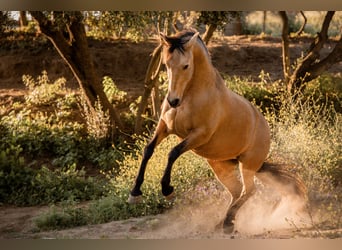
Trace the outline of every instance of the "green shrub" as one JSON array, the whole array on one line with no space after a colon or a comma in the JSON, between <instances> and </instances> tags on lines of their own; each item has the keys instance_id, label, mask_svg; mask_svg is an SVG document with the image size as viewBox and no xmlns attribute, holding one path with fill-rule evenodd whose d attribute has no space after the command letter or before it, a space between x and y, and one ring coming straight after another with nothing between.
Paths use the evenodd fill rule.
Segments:
<instances>
[{"instance_id":1,"label":"green shrub","mask_svg":"<svg viewBox=\"0 0 342 250\"><path fill-rule=\"evenodd\" d=\"M88 221L87 215L83 209L79 209L75 208L76 203L72 202L65 202L60 210L55 206L51 207L49 212L38 217L34 221L39 230L52 230L69 228L71 224L74 227L79 226L86 225Z\"/></svg>"},{"instance_id":2,"label":"green shrub","mask_svg":"<svg viewBox=\"0 0 342 250\"><path fill-rule=\"evenodd\" d=\"M322 179L326 177L335 182L340 182L342 175L340 167L341 161L341 152L340 141L342 129L339 125L342 117L341 114L335 112L334 108L329 104L325 106L317 103L317 99L305 97L305 101L298 99L285 98L283 102L277 117L273 116L269 114L268 117L273 130L273 147L272 151L274 151L281 155L288 164L294 164L301 167L300 172L309 176L306 177ZM312 175L311 171L318 171L318 173Z\"/></svg>"},{"instance_id":3,"label":"green shrub","mask_svg":"<svg viewBox=\"0 0 342 250\"><path fill-rule=\"evenodd\" d=\"M124 101L127 95L127 93L118 89L118 88L112 79L111 77L105 76L103 79L102 83L103 85L104 91L108 99L111 103L116 102L120 102Z\"/></svg>"},{"instance_id":4,"label":"green shrub","mask_svg":"<svg viewBox=\"0 0 342 250\"><path fill-rule=\"evenodd\" d=\"M23 148L23 152L33 158L45 155L54 155L56 162L64 163L63 165L71 164L77 162L78 162L79 157L82 157L81 151L78 145L81 141L83 128L82 125L76 122L63 122L58 119L55 114L48 115L43 112L32 113L30 109L25 108L17 113L13 111L0 119L0 123L4 129L4 134L2 138L0 138L1 144L0 148L6 148L6 145L18 145Z\"/></svg>"},{"instance_id":5,"label":"green shrub","mask_svg":"<svg viewBox=\"0 0 342 250\"><path fill-rule=\"evenodd\" d=\"M75 165L62 169L50 170L44 166L39 169L33 169L24 165L23 159L19 157L19 160L16 160L14 155L2 150L0 154L0 195L2 202L6 204L25 205L38 205L54 203L65 200L72 199L83 201L84 200L88 200L102 196L105 191L100 180L85 176L84 170L77 170Z\"/></svg>"},{"instance_id":6,"label":"green shrub","mask_svg":"<svg viewBox=\"0 0 342 250\"><path fill-rule=\"evenodd\" d=\"M307 83L304 93L304 96L310 98L314 97L317 103L323 106L332 104L337 113L342 113L342 108L341 104L342 96L342 78L337 76L333 76L330 74L324 74Z\"/></svg>"},{"instance_id":7,"label":"green shrub","mask_svg":"<svg viewBox=\"0 0 342 250\"><path fill-rule=\"evenodd\" d=\"M342 198L341 194L338 190L341 188L342 172L341 166L342 162L342 150L341 146L342 130L340 125L342 117L341 113L337 113L334 108L334 105L328 102L322 103L320 98L301 94L294 98L283 96L280 98L281 104L277 111L271 110L266 116L272 129L272 139L270 155L271 161L283 164L287 166L299 175L306 185L308 192L308 212L316 216L314 220L319 222L324 221L325 226L334 227L340 227L342 222L339 218L341 218L342 212L341 206Z\"/></svg>"},{"instance_id":8,"label":"green shrub","mask_svg":"<svg viewBox=\"0 0 342 250\"><path fill-rule=\"evenodd\" d=\"M54 83L51 84L46 71L43 71L41 76L39 76L35 79L29 75L23 75L22 79L24 84L29 88L30 92L25 98L27 103L37 105L48 105L57 98L58 93L64 90L66 79L62 78L57 79Z\"/></svg>"},{"instance_id":9,"label":"green shrub","mask_svg":"<svg viewBox=\"0 0 342 250\"><path fill-rule=\"evenodd\" d=\"M232 77L228 76L224 76L227 87L236 93L244 97L248 100L253 103L260 108L265 111L269 107L278 106L278 97L281 90L278 82L270 83L269 75L262 70L259 76L260 82L255 83L249 79L244 79L236 76Z\"/></svg>"},{"instance_id":10,"label":"green shrub","mask_svg":"<svg viewBox=\"0 0 342 250\"><path fill-rule=\"evenodd\" d=\"M96 112L90 112L84 100L72 92L66 93L64 86L65 82L64 78L57 79L54 83L50 83L47 72L43 70L42 74L35 79L31 76L23 76L23 80L25 84L29 89L25 104L21 103L9 108L12 111L3 111L4 115L0 119L1 132L0 143L0 150L3 150L10 146L18 146L23 149L21 155L34 164L36 157L51 158L52 165L60 167L65 167L73 164L90 163L98 166L102 169L110 169L115 165L115 161L120 159L121 155L117 149L108 141L108 129L109 119L108 115L103 112L99 102L96 107ZM104 84L112 95L121 95L124 99L124 94L120 94L110 78L105 78ZM83 115L85 124L79 122L71 115L75 115L74 109L78 107Z\"/></svg>"}]
</instances>

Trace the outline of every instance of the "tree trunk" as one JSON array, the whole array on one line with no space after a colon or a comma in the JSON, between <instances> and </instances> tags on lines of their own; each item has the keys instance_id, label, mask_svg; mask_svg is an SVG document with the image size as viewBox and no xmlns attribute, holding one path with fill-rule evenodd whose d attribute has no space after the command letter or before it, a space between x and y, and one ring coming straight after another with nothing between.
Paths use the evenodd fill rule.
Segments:
<instances>
[{"instance_id":1,"label":"tree trunk","mask_svg":"<svg viewBox=\"0 0 342 250\"><path fill-rule=\"evenodd\" d=\"M20 28L26 27L28 24L26 13L26 11L19 11L19 22Z\"/></svg>"},{"instance_id":2,"label":"tree trunk","mask_svg":"<svg viewBox=\"0 0 342 250\"><path fill-rule=\"evenodd\" d=\"M282 32L282 59L283 69L284 81L287 86L290 80L290 67L291 63L290 61L289 42L289 26L288 19L287 15L285 11L279 11L280 16L282 20L283 25Z\"/></svg>"},{"instance_id":3,"label":"tree trunk","mask_svg":"<svg viewBox=\"0 0 342 250\"><path fill-rule=\"evenodd\" d=\"M296 67L291 75L290 71L289 48L288 25L288 19L285 11L280 11L279 13L282 19L283 26L282 35L283 66L284 74L284 80L290 93L294 93L299 90L303 90L305 87L305 83L311 81L317 77L334 64L338 62L342 61L342 38L338 41L335 47L329 55L325 59L320 59L320 52L328 38L328 29L333 16L336 11L328 11L324 19L321 30L310 46L307 55L296 66Z\"/></svg>"},{"instance_id":4,"label":"tree trunk","mask_svg":"<svg viewBox=\"0 0 342 250\"><path fill-rule=\"evenodd\" d=\"M235 17L235 22L233 24L234 29L233 30L233 35L241 35L242 33L242 27L243 27L242 23L242 19L240 14L237 14L236 19Z\"/></svg>"},{"instance_id":5,"label":"tree trunk","mask_svg":"<svg viewBox=\"0 0 342 250\"><path fill-rule=\"evenodd\" d=\"M90 54L84 26L82 20L82 16L81 12L75 12L70 17L70 25L67 25L67 29L69 34L69 41L64 37L63 32L57 25L51 22L42 12L32 10L31 15L38 21L41 32L47 36L72 71L86 97L88 105L90 106L92 111L94 111L96 101L99 100L105 112L108 111L111 122L110 126L111 126L112 135L116 134L116 128L123 129L123 126L119 117L116 111L109 101L104 92L100 78L97 74Z\"/></svg>"},{"instance_id":6,"label":"tree trunk","mask_svg":"<svg viewBox=\"0 0 342 250\"><path fill-rule=\"evenodd\" d=\"M267 11L263 11L263 22L262 31L265 35L266 31L266 23L267 15Z\"/></svg>"},{"instance_id":7,"label":"tree trunk","mask_svg":"<svg viewBox=\"0 0 342 250\"><path fill-rule=\"evenodd\" d=\"M209 24L207 27L207 28L203 36L203 40L206 45L208 45L208 44L210 40L213 35L214 32L217 28L217 24Z\"/></svg>"},{"instance_id":8,"label":"tree trunk","mask_svg":"<svg viewBox=\"0 0 342 250\"><path fill-rule=\"evenodd\" d=\"M307 82L317 77L322 69L327 69L330 63L335 63L338 59L342 60L334 55L330 55L333 53L339 52L339 45L341 41L336 45L336 50L334 49L329 56L324 60L320 60L320 51L323 47L325 43L328 39L328 29L331 21L335 11L328 11L324 19L321 30L317 35L317 36L310 46L309 51L302 61L302 62L298 64L291 77L289 84L289 89L291 90L298 89L302 87L303 83Z\"/></svg>"},{"instance_id":9,"label":"tree trunk","mask_svg":"<svg viewBox=\"0 0 342 250\"><path fill-rule=\"evenodd\" d=\"M152 56L145 76L144 85L144 92L138 109L137 114L135 125L135 133L137 134L141 134L142 130L142 115L145 111L147 106L148 100L152 92L152 90L156 85L155 81L158 81L158 77L161 67L162 57L161 59L162 45L160 45L153 51ZM152 104L156 105L156 102Z\"/></svg>"},{"instance_id":10,"label":"tree trunk","mask_svg":"<svg viewBox=\"0 0 342 250\"><path fill-rule=\"evenodd\" d=\"M158 121L160 117L161 109L160 111L161 103L159 87L159 82L157 78L155 78L155 79L153 82L154 84L151 95L152 99L153 117L154 119Z\"/></svg>"}]
</instances>

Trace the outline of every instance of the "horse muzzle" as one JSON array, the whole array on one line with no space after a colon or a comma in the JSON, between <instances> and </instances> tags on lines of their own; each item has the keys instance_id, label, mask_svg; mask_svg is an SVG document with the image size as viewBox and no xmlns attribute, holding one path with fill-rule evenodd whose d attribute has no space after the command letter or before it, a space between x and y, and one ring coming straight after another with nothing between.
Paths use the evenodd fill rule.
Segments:
<instances>
[{"instance_id":1,"label":"horse muzzle","mask_svg":"<svg viewBox=\"0 0 342 250\"><path fill-rule=\"evenodd\" d=\"M167 100L171 107L174 108L178 107L180 104L180 99L178 98L170 99L172 98L167 98Z\"/></svg>"}]
</instances>

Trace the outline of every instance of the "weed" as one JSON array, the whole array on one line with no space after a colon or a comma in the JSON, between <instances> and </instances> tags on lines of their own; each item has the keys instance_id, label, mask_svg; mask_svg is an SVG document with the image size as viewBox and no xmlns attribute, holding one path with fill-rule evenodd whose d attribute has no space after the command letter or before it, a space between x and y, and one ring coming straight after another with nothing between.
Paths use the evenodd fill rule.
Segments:
<instances>
[{"instance_id":1,"label":"weed","mask_svg":"<svg viewBox=\"0 0 342 250\"><path fill-rule=\"evenodd\" d=\"M104 91L108 99L111 103L116 102L120 102L124 101L127 95L127 93L118 89L111 77L105 76L103 79L102 83L103 85Z\"/></svg>"},{"instance_id":2,"label":"weed","mask_svg":"<svg viewBox=\"0 0 342 250\"><path fill-rule=\"evenodd\" d=\"M29 88L30 92L25 98L28 104L41 105L48 105L57 98L57 94L64 89L65 83L66 82L65 78L61 78L57 79L54 83L51 84L46 71L43 71L42 74L35 79L29 75L23 75L22 79L24 84Z\"/></svg>"},{"instance_id":3,"label":"weed","mask_svg":"<svg viewBox=\"0 0 342 250\"><path fill-rule=\"evenodd\" d=\"M110 118L108 112L104 112L100 102L98 99L95 104L94 110L90 110L90 109L83 96L82 95L79 99L79 108L85 121L87 126L86 125L88 135L96 139L102 140L108 138L109 134L109 130Z\"/></svg>"}]
</instances>

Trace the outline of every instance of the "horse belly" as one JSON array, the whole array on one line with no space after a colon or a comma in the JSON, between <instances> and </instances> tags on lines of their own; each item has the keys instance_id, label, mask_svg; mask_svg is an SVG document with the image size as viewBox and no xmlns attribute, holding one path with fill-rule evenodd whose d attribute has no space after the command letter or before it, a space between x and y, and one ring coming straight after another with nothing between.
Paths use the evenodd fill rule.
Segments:
<instances>
[{"instance_id":1,"label":"horse belly","mask_svg":"<svg viewBox=\"0 0 342 250\"><path fill-rule=\"evenodd\" d=\"M194 148L194 152L208 159L213 160L222 160L235 159L244 152L250 143L251 138L254 125L252 121L251 116L246 115L242 118L237 116L236 119L227 119L221 122L217 128L215 132L207 143L195 149Z\"/></svg>"},{"instance_id":2,"label":"horse belly","mask_svg":"<svg viewBox=\"0 0 342 250\"><path fill-rule=\"evenodd\" d=\"M243 144L241 140L231 140L232 138L223 137L217 138L213 137L209 142L193 150L195 153L207 159L214 160L224 160L235 159L241 154L245 147L245 143L244 142Z\"/></svg>"}]
</instances>

